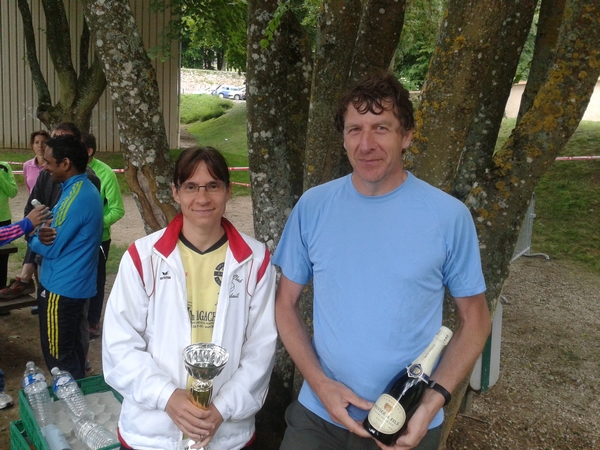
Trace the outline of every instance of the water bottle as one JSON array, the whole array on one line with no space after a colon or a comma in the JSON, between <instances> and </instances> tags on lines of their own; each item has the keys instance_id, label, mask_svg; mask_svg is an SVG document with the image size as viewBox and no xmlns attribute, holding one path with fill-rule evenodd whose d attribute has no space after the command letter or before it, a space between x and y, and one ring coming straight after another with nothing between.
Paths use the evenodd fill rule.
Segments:
<instances>
[{"instance_id":1,"label":"water bottle","mask_svg":"<svg viewBox=\"0 0 600 450\"><path fill-rule=\"evenodd\" d=\"M44 216L44 221L53 219L53 214L51 210L50 210L47 206L43 213L45 217ZM32 206L37 207L42 205L42 204L39 200L35 199L32 199L31 202Z\"/></svg>"},{"instance_id":2,"label":"water bottle","mask_svg":"<svg viewBox=\"0 0 600 450\"><path fill-rule=\"evenodd\" d=\"M25 395L33 411L34 416L41 429L47 425L53 423L52 410L52 400L47 389L47 385L45 376L41 370L37 367L33 361L27 362L25 371L23 377L22 384Z\"/></svg>"},{"instance_id":3,"label":"water bottle","mask_svg":"<svg viewBox=\"0 0 600 450\"><path fill-rule=\"evenodd\" d=\"M75 423L74 431L77 438L92 450L95 450L115 444L119 443L117 436L98 423L91 419L87 418L82 418Z\"/></svg>"},{"instance_id":4,"label":"water bottle","mask_svg":"<svg viewBox=\"0 0 600 450\"><path fill-rule=\"evenodd\" d=\"M75 424L80 419L84 418L93 419L93 414L86 401L83 393L69 372L60 370L58 367L54 367L51 371L54 379L53 386L54 393L59 399L63 400L70 417Z\"/></svg>"},{"instance_id":5,"label":"water bottle","mask_svg":"<svg viewBox=\"0 0 600 450\"><path fill-rule=\"evenodd\" d=\"M47 443L50 450L72 450L66 439L64 435L57 426L53 424L49 424L42 428L41 431Z\"/></svg>"},{"instance_id":6,"label":"water bottle","mask_svg":"<svg viewBox=\"0 0 600 450\"><path fill-rule=\"evenodd\" d=\"M47 387L45 376L41 370L37 367L33 361L29 361L26 365L22 383L24 392L31 407L35 418L47 443L50 450L70 450L71 448L62 432L53 424L54 420L52 408L52 402Z\"/></svg>"}]
</instances>

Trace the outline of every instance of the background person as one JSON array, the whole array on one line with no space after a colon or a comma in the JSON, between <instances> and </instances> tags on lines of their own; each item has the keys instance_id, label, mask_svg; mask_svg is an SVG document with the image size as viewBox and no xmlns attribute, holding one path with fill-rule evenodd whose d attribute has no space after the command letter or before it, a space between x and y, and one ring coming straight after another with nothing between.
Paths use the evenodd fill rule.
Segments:
<instances>
[{"instance_id":1,"label":"background person","mask_svg":"<svg viewBox=\"0 0 600 450\"><path fill-rule=\"evenodd\" d=\"M274 263L283 269L276 300L277 324L283 343L305 379L298 401L291 404L286 413L287 428L281 449L377 449L378 444L361 426L373 403L398 371L407 366L424 350L441 326L444 291L447 287L455 300L460 324L431 378L451 392L467 375L481 351L490 330L490 320L484 294L485 286L481 268L477 236L470 212L460 201L418 179L403 169L402 155L411 142L414 123L412 105L407 92L390 72L381 72L366 77L341 97L335 121L353 170L352 174L311 189L303 195L291 213L276 251ZM433 390L427 390L406 431L399 437L394 448L438 449L445 397ZM304 286L312 278L314 287L313 317L314 337L311 342L299 309L298 302Z\"/></svg>"},{"instance_id":2,"label":"background person","mask_svg":"<svg viewBox=\"0 0 600 450\"><path fill-rule=\"evenodd\" d=\"M103 368L106 381L124 397L118 427L123 448L176 449L184 434L213 450L241 449L253 439L254 417L264 403L273 366L277 334L274 315L275 272L266 246L239 232L223 217L231 192L228 167L222 155L212 147L185 149L178 159L173 177L172 193L182 210L166 228L136 241L124 255L105 310L103 340ZM196 342L212 342L226 348L229 359L221 374L215 378L212 402L206 411L190 403L188 377L183 364L182 352L185 347Z\"/></svg>"},{"instance_id":3,"label":"background person","mask_svg":"<svg viewBox=\"0 0 600 450\"><path fill-rule=\"evenodd\" d=\"M30 148L35 152L35 157L27 161L23 165L23 172L25 184L29 194L30 194L41 171L43 171L45 164L44 156L45 148L45 143L50 137L49 133L44 130L32 132L30 138Z\"/></svg>"},{"instance_id":4,"label":"background person","mask_svg":"<svg viewBox=\"0 0 600 450\"><path fill-rule=\"evenodd\" d=\"M8 300L35 292L35 285L33 279L37 270L38 263L41 259L40 255L31 254L28 246L28 253L25 258L20 274L7 288L0 290L0 300ZM53 182L50 175L47 171L43 170L39 174L31 191L27 202L24 209L24 217L34 208L30 201L36 199L51 209L55 206L61 195L62 191L61 184ZM74 136L78 139L81 139L81 133L77 126L70 122L59 122L53 128L51 134L52 137L60 136L66 134ZM91 168L86 168L86 173L91 182L100 190L100 181ZM32 308L32 314L37 314L37 305Z\"/></svg>"},{"instance_id":5,"label":"background person","mask_svg":"<svg viewBox=\"0 0 600 450\"><path fill-rule=\"evenodd\" d=\"M36 156L23 164L23 173L25 184L30 195L39 174L43 170L45 163L44 158L45 142L50 136L47 131L42 130L31 133L30 138L30 145ZM17 277L10 282L8 286L0 290L0 299L11 299L16 297L30 294L35 292L35 284L32 278L35 272L35 268L34 261L35 255L27 246L27 250L24 259L21 276Z\"/></svg>"},{"instance_id":6,"label":"background person","mask_svg":"<svg viewBox=\"0 0 600 450\"><path fill-rule=\"evenodd\" d=\"M49 370L55 366L68 371L77 379L84 378L87 350L84 345L87 335L86 305L89 298L95 294L98 253L102 232L102 204L98 190L90 181L85 173L88 158L86 146L77 138L68 134L48 139L45 153L46 169L54 183L61 183L61 196L53 211L53 220L49 226L41 226L30 241L30 248L44 258L40 270L40 285L38 292L40 335L44 359Z\"/></svg>"},{"instance_id":7,"label":"background person","mask_svg":"<svg viewBox=\"0 0 600 450\"><path fill-rule=\"evenodd\" d=\"M111 226L123 217L125 213L124 205L117 177L110 166L94 157L97 148L95 135L83 133L81 139L87 149L89 157L88 165L100 179L101 185L100 193L103 203L103 235L99 254L96 295L91 298L87 318L90 338L100 336L101 330L100 321L105 293L106 271L106 264L109 252L111 240Z\"/></svg>"}]
</instances>

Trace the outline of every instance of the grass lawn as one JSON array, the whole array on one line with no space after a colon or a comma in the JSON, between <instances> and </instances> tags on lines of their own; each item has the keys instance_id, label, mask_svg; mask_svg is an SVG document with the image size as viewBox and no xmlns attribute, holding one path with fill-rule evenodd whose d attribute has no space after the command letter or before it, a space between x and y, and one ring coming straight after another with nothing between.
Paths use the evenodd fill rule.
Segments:
<instances>
[{"instance_id":1,"label":"grass lawn","mask_svg":"<svg viewBox=\"0 0 600 450\"><path fill-rule=\"evenodd\" d=\"M535 218L533 223L532 252L544 252L554 259L570 260L578 263L583 267L596 273L600 273L600 160L573 160L569 161L555 161L541 179L535 190L536 197ZM563 150L560 156L600 156L600 122L583 121ZM507 139L515 125L515 119L504 119L499 138L499 146Z\"/></svg>"}]
</instances>

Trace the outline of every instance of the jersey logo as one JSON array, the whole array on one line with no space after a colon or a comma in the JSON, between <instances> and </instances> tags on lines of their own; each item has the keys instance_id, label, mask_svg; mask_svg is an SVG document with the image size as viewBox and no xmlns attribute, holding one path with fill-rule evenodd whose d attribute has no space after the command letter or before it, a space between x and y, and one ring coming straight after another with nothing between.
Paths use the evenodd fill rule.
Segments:
<instances>
[{"instance_id":1,"label":"jersey logo","mask_svg":"<svg viewBox=\"0 0 600 450\"><path fill-rule=\"evenodd\" d=\"M223 276L224 262L220 262L216 267L213 273L214 275L214 279L218 286L221 286L222 278Z\"/></svg>"},{"instance_id":2,"label":"jersey logo","mask_svg":"<svg viewBox=\"0 0 600 450\"><path fill-rule=\"evenodd\" d=\"M231 298L239 298L239 287L243 284L243 280L239 275L235 274L234 276L233 274L231 285L230 283L229 296Z\"/></svg>"},{"instance_id":3,"label":"jersey logo","mask_svg":"<svg viewBox=\"0 0 600 450\"><path fill-rule=\"evenodd\" d=\"M161 275L160 280L171 279L171 276L170 276L168 271L164 272L161 272Z\"/></svg>"}]
</instances>

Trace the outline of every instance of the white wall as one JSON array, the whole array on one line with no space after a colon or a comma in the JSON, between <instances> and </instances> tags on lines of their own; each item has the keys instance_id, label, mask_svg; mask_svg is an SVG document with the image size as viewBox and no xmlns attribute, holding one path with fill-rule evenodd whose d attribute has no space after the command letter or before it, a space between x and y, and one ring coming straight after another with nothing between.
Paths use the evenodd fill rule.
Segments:
<instances>
[{"instance_id":1,"label":"white wall","mask_svg":"<svg viewBox=\"0 0 600 450\"><path fill-rule=\"evenodd\" d=\"M525 81L513 86L509 99L506 106L505 113L508 118L516 118L518 114L520 104L522 95L525 88ZM596 84L594 91L582 120L591 121L600 121L600 79Z\"/></svg>"}]
</instances>

